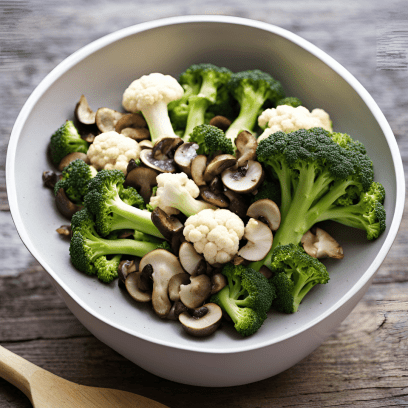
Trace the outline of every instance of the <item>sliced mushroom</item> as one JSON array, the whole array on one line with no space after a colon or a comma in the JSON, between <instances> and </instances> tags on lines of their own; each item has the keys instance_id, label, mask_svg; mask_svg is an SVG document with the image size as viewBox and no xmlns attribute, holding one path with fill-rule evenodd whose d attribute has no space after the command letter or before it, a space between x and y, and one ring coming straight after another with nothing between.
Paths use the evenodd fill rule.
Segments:
<instances>
[{"instance_id":1,"label":"sliced mushroom","mask_svg":"<svg viewBox=\"0 0 408 408\"><path fill-rule=\"evenodd\" d=\"M169 158L155 159L153 156L153 149L143 149L140 153L140 160L148 167L158 171L159 172L169 173L173 173L177 171L174 160Z\"/></svg>"},{"instance_id":2,"label":"sliced mushroom","mask_svg":"<svg viewBox=\"0 0 408 408\"><path fill-rule=\"evenodd\" d=\"M217 194L222 193L224 192L225 188L222 182L220 175L219 175L215 177L214 178L209 184L209 188L212 189L210 190Z\"/></svg>"},{"instance_id":3,"label":"sliced mushroom","mask_svg":"<svg viewBox=\"0 0 408 408\"><path fill-rule=\"evenodd\" d=\"M209 124L218 128L224 131L224 132L228 129L232 122L227 118L223 116L219 115L216 116L215 116L210 120Z\"/></svg>"},{"instance_id":4,"label":"sliced mushroom","mask_svg":"<svg viewBox=\"0 0 408 408\"><path fill-rule=\"evenodd\" d=\"M200 311L201 317L193 317L188 312L184 312L179 315L179 320L181 323L184 330L189 334L197 337L201 337L208 336L215 332L219 326L221 322L222 315L222 311L220 307L213 303L209 303L204 305L201 309L205 308L208 310L204 313Z\"/></svg>"},{"instance_id":5,"label":"sliced mushroom","mask_svg":"<svg viewBox=\"0 0 408 408\"><path fill-rule=\"evenodd\" d=\"M118 270L118 276L120 280L124 283L125 283L127 277L130 273L137 272L138 270L138 265L132 260L122 260L119 265Z\"/></svg>"},{"instance_id":6,"label":"sliced mushroom","mask_svg":"<svg viewBox=\"0 0 408 408\"><path fill-rule=\"evenodd\" d=\"M344 256L343 249L337 241L326 232L320 228L316 228L316 234L313 234L310 230L302 236L301 242L306 253L313 257L318 258L322 258L329 257L337 259L342 259Z\"/></svg>"},{"instance_id":7,"label":"sliced mushroom","mask_svg":"<svg viewBox=\"0 0 408 408\"><path fill-rule=\"evenodd\" d=\"M235 144L237 148L236 156L237 158L237 166L240 167L245 166L249 160L255 160L256 157L257 141L254 135L249 132L245 130L240 132L235 140Z\"/></svg>"},{"instance_id":8,"label":"sliced mushroom","mask_svg":"<svg viewBox=\"0 0 408 408\"><path fill-rule=\"evenodd\" d=\"M130 114L125 114L120 117L116 122L114 130L118 133L122 133L123 130L127 128L129 129L146 128L147 124L145 120L141 114L139 113L128 113Z\"/></svg>"},{"instance_id":9,"label":"sliced mushroom","mask_svg":"<svg viewBox=\"0 0 408 408\"><path fill-rule=\"evenodd\" d=\"M176 256L164 249L157 249L150 252L143 257L140 263L139 269L143 270L144 267L149 264L152 266L153 270L152 276L153 280L152 304L155 312L160 317L165 318L169 312L172 305L168 296L168 285L171 278L173 276L184 272Z\"/></svg>"},{"instance_id":10,"label":"sliced mushroom","mask_svg":"<svg viewBox=\"0 0 408 408\"><path fill-rule=\"evenodd\" d=\"M44 171L42 175L42 179L44 186L53 190L54 190L55 185L58 181L60 178L60 176L54 172L52 171Z\"/></svg>"},{"instance_id":11,"label":"sliced mushroom","mask_svg":"<svg viewBox=\"0 0 408 408\"><path fill-rule=\"evenodd\" d=\"M200 187L200 186L204 186L207 184L204 180L204 174L207 164L207 157L204 155L198 155L192 160L191 167L191 176L196 185Z\"/></svg>"},{"instance_id":12,"label":"sliced mushroom","mask_svg":"<svg viewBox=\"0 0 408 408\"><path fill-rule=\"evenodd\" d=\"M190 275L186 273L183 273L172 276L172 277L169 282L169 299L175 302L180 300L180 296L179 294L181 285L187 285L190 281Z\"/></svg>"},{"instance_id":13,"label":"sliced mushroom","mask_svg":"<svg viewBox=\"0 0 408 408\"><path fill-rule=\"evenodd\" d=\"M121 134L134 140L137 142L149 139L150 137L150 133L148 129L146 128L126 128L121 131Z\"/></svg>"},{"instance_id":14,"label":"sliced mushroom","mask_svg":"<svg viewBox=\"0 0 408 408\"><path fill-rule=\"evenodd\" d=\"M95 117L95 121L98 128L101 132L105 132L114 131L116 125L118 121L124 114L115 110L108 108L99 108L96 112Z\"/></svg>"},{"instance_id":15,"label":"sliced mushroom","mask_svg":"<svg viewBox=\"0 0 408 408\"><path fill-rule=\"evenodd\" d=\"M142 291L140 288L140 281L141 271L137 272L132 272L128 274L125 281L125 285L128 292L132 298L138 302L145 303L152 301L152 293L149 291Z\"/></svg>"},{"instance_id":16,"label":"sliced mushroom","mask_svg":"<svg viewBox=\"0 0 408 408\"><path fill-rule=\"evenodd\" d=\"M213 294L217 293L227 285L227 278L221 273L216 273L218 274L214 274L211 278L212 287L211 288L211 294Z\"/></svg>"},{"instance_id":17,"label":"sliced mushroom","mask_svg":"<svg viewBox=\"0 0 408 408\"><path fill-rule=\"evenodd\" d=\"M151 149L153 148L153 144L151 140L143 140L139 142L138 143L141 149Z\"/></svg>"},{"instance_id":18,"label":"sliced mushroom","mask_svg":"<svg viewBox=\"0 0 408 408\"><path fill-rule=\"evenodd\" d=\"M200 146L196 143L192 143L184 143L177 148L174 155L174 160L181 170L185 173L191 178L191 165L193 160L197 155L197 151Z\"/></svg>"},{"instance_id":19,"label":"sliced mushroom","mask_svg":"<svg viewBox=\"0 0 408 408\"><path fill-rule=\"evenodd\" d=\"M154 144L152 153L154 158L157 159L173 158L175 152L178 147L184 143L182 139L178 137L163 137Z\"/></svg>"},{"instance_id":20,"label":"sliced mushroom","mask_svg":"<svg viewBox=\"0 0 408 408\"><path fill-rule=\"evenodd\" d=\"M263 275L268 279L270 279L272 276L272 272L269 268L264 265L260 268L259 272Z\"/></svg>"},{"instance_id":21,"label":"sliced mushroom","mask_svg":"<svg viewBox=\"0 0 408 408\"><path fill-rule=\"evenodd\" d=\"M249 160L245 167L233 168L229 168L223 171L222 176L222 181L225 186L229 189L236 192L241 193L249 193L255 190L260 186L263 181L264 177L264 171L261 164L257 161Z\"/></svg>"},{"instance_id":22,"label":"sliced mushroom","mask_svg":"<svg viewBox=\"0 0 408 408\"><path fill-rule=\"evenodd\" d=\"M62 225L55 231L60 235L70 237L72 236L72 232L71 225Z\"/></svg>"},{"instance_id":23,"label":"sliced mushroom","mask_svg":"<svg viewBox=\"0 0 408 408\"><path fill-rule=\"evenodd\" d=\"M171 308L169 313L166 317L167 319L172 320L178 321L179 319L179 315L184 312L188 312L188 310L184 304L183 306L183 303L179 301L175 301L177 302L174 302Z\"/></svg>"},{"instance_id":24,"label":"sliced mushroom","mask_svg":"<svg viewBox=\"0 0 408 408\"><path fill-rule=\"evenodd\" d=\"M211 161L207 166L205 170L203 178L205 182L210 182L213 178L219 174L223 173L227 169L235 165L236 163L236 158L229 154L222 154L215 157Z\"/></svg>"},{"instance_id":25,"label":"sliced mushroom","mask_svg":"<svg viewBox=\"0 0 408 408\"><path fill-rule=\"evenodd\" d=\"M200 195L203 200L218 207L223 208L228 208L230 203L228 198L223 194L221 193L217 193L213 192L210 188L204 187L200 189Z\"/></svg>"},{"instance_id":26,"label":"sliced mushroom","mask_svg":"<svg viewBox=\"0 0 408 408\"><path fill-rule=\"evenodd\" d=\"M247 212L248 206L248 201L246 197L244 197L237 193L233 191L227 189L223 194L229 199L230 204L228 208L230 211L236 214L242 219L244 218Z\"/></svg>"},{"instance_id":27,"label":"sliced mushroom","mask_svg":"<svg viewBox=\"0 0 408 408\"><path fill-rule=\"evenodd\" d=\"M253 203L248 209L246 215L252 218L258 219L265 220L268 225L272 231L276 231L279 228L281 220L281 214L279 208L275 202L269 199L262 199Z\"/></svg>"},{"instance_id":28,"label":"sliced mushroom","mask_svg":"<svg viewBox=\"0 0 408 408\"><path fill-rule=\"evenodd\" d=\"M198 276L191 276L190 280L191 282L187 285L181 285L179 295L180 293L180 300L187 308L192 309L197 307L203 304L211 292L211 280L206 274L202 274Z\"/></svg>"},{"instance_id":29,"label":"sliced mushroom","mask_svg":"<svg viewBox=\"0 0 408 408\"><path fill-rule=\"evenodd\" d=\"M178 218L172 215L169 215L159 207L156 207L151 214L151 218L153 223L160 232L170 243L173 252L178 254L180 246L184 240L183 230L184 226Z\"/></svg>"},{"instance_id":30,"label":"sliced mushroom","mask_svg":"<svg viewBox=\"0 0 408 408\"><path fill-rule=\"evenodd\" d=\"M253 218L251 218L248 222L245 228L244 237L247 241L247 244L238 251L238 255L246 260L251 261L258 261L263 259L268 253L272 246L273 238L272 232L270 228L265 224Z\"/></svg>"},{"instance_id":31,"label":"sliced mushroom","mask_svg":"<svg viewBox=\"0 0 408 408\"><path fill-rule=\"evenodd\" d=\"M197 276L207 272L207 264L203 256L197 253L194 247L191 243L185 241L181 245L179 251L179 259L181 264L185 271L189 273L192 276Z\"/></svg>"},{"instance_id":32,"label":"sliced mushroom","mask_svg":"<svg viewBox=\"0 0 408 408\"><path fill-rule=\"evenodd\" d=\"M81 95L80 99L75 108L75 116L77 120L81 123L85 125L91 125L95 124L95 116L96 116L95 112L91 109L85 96Z\"/></svg>"},{"instance_id":33,"label":"sliced mushroom","mask_svg":"<svg viewBox=\"0 0 408 408\"><path fill-rule=\"evenodd\" d=\"M235 255L231 262L235 265L241 265L245 263L245 259L240 256L236 255Z\"/></svg>"},{"instance_id":34,"label":"sliced mushroom","mask_svg":"<svg viewBox=\"0 0 408 408\"><path fill-rule=\"evenodd\" d=\"M57 208L62 215L69 219L71 219L73 215L74 214L78 211L82 209L83 207L73 203L74 202L70 201L62 187L57 192L56 197L55 195L55 200Z\"/></svg>"},{"instance_id":35,"label":"sliced mushroom","mask_svg":"<svg viewBox=\"0 0 408 408\"><path fill-rule=\"evenodd\" d=\"M151 168L139 166L134 168L127 173L125 181L126 185L135 188L143 198L144 202L148 204L152 195L152 189L157 185L156 178L159 173L155 170Z\"/></svg>"},{"instance_id":36,"label":"sliced mushroom","mask_svg":"<svg viewBox=\"0 0 408 408\"><path fill-rule=\"evenodd\" d=\"M85 163L90 164L90 161L87 155L87 154L79 152L73 152L64 157L61 161L58 166L58 170L63 171L63 169L75 160L79 159L84 161Z\"/></svg>"}]
</instances>

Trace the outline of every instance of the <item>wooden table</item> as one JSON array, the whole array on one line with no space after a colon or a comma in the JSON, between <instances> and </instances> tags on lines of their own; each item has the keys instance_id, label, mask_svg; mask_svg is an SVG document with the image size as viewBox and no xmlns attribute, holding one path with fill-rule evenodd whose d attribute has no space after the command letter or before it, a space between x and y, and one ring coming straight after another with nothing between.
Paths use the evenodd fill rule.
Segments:
<instances>
[{"instance_id":1,"label":"wooden table","mask_svg":"<svg viewBox=\"0 0 408 408\"><path fill-rule=\"evenodd\" d=\"M144 2L127 0L103 1L10 0L0 2L0 101L1 105L0 142L0 344L51 372L81 384L116 388L135 392L173 407L370 407L408 406L408 276L406 270L408 263L408 219L404 217L398 237L365 297L332 336L313 353L294 367L272 378L239 388L207 389L177 384L152 375L126 360L93 337L68 310L51 285L46 273L25 248L18 237L10 216L5 189L5 162L8 139L18 113L31 92L53 67L75 50L104 35L126 26L153 19L186 14L226 14L256 19L281 26L302 36L327 52L347 68L369 91L385 114L397 138L406 168L408 161L408 14L404 13L403 2L373 0L335 1L299 0L270 2L255 0L250 3L240 0L219 2L214 0L203 2L174 0L168 3L161 1ZM28 399L17 389L0 379L0 407L30 407Z\"/></svg>"}]
</instances>

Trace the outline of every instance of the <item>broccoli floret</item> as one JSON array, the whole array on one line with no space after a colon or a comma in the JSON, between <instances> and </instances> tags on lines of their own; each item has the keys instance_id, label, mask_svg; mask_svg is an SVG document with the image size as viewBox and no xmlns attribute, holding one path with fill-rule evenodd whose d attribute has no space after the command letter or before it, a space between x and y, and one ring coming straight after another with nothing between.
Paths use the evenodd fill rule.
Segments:
<instances>
[{"instance_id":1,"label":"broccoli floret","mask_svg":"<svg viewBox=\"0 0 408 408\"><path fill-rule=\"evenodd\" d=\"M269 199L275 202L279 207L281 202L281 193L280 186L278 180L272 179L274 180L265 180L262 184L257 193L253 196L251 200L251 204L259 200L264 199Z\"/></svg>"},{"instance_id":2,"label":"broccoli floret","mask_svg":"<svg viewBox=\"0 0 408 408\"><path fill-rule=\"evenodd\" d=\"M122 255L115 255L109 259L105 256L101 256L94 261L94 264L97 271L97 275L98 279L105 283L109 283L118 277L118 269Z\"/></svg>"},{"instance_id":3,"label":"broccoli floret","mask_svg":"<svg viewBox=\"0 0 408 408\"><path fill-rule=\"evenodd\" d=\"M285 97L287 98L280 99L276 104L276 106L282 105L286 105L291 106L296 108L297 107L302 105L302 102L296 97Z\"/></svg>"},{"instance_id":4,"label":"broccoli floret","mask_svg":"<svg viewBox=\"0 0 408 408\"><path fill-rule=\"evenodd\" d=\"M142 210L144 203L143 199L134 188L123 188L125 177L122 171L118 170L102 170L88 183L88 192L84 199L85 206L95 215L96 221L96 229L102 236L106 236L112 231L120 229L132 229L161 238L163 237L151 220L151 212ZM139 205L141 208L135 208L134 205Z\"/></svg>"},{"instance_id":5,"label":"broccoli floret","mask_svg":"<svg viewBox=\"0 0 408 408\"><path fill-rule=\"evenodd\" d=\"M78 159L73 161L63 169L61 179L56 184L54 188L55 195L61 187L71 201L77 204L82 204L84 197L88 191L88 183L97 173L96 169L87 164L82 160Z\"/></svg>"},{"instance_id":6,"label":"broccoli floret","mask_svg":"<svg viewBox=\"0 0 408 408\"><path fill-rule=\"evenodd\" d=\"M109 280L109 276L113 277L112 269L119 258L113 257L109 262L106 256L113 255L129 255L142 257L149 252L157 248L159 244L145 241L139 241L132 239L105 239L99 236L95 228L95 221L93 215L85 208L73 215L71 223L73 234L70 245L70 253L72 264L80 271L90 275L96 275L106 282Z\"/></svg>"},{"instance_id":7,"label":"broccoli floret","mask_svg":"<svg viewBox=\"0 0 408 408\"><path fill-rule=\"evenodd\" d=\"M240 265L237 266L230 263L224 266L222 273L226 276L228 283L222 290L211 297L210 301L219 305L231 318L234 323L235 330L243 336L248 336L256 332L261 326L267 317L267 313L271 306L275 295L273 288L262 274L250 268Z\"/></svg>"},{"instance_id":8,"label":"broccoli floret","mask_svg":"<svg viewBox=\"0 0 408 408\"><path fill-rule=\"evenodd\" d=\"M71 153L76 152L87 153L89 145L85 140L83 140L75 127L72 121L67 121L51 136L50 145L50 153L52 162L57 166L61 161L64 157Z\"/></svg>"},{"instance_id":9,"label":"broccoli floret","mask_svg":"<svg viewBox=\"0 0 408 408\"><path fill-rule=\"evenodd\" d=\"M228 86L229 89L234 98L239 102L240 108L238 116L227 130L226 136L234 141L240 131L245 130L252 132L257 122L258 117L264 109L275 106L277 101L285 97L283 89L280 83L268 74L259 70L250 70L232 74Z\"/></svg>"},{"instance_id":10,"label":"broccoli floret","mask_svg":"<svg viewBox=\"0 0 408 408\"><path fill-rule=\"evenodd\" d=\"M217 103L218 94L218 90L226 85L231 75L231 71L223 67L218 67L212 64L204 63L202 64L194 64L181 74L179 81L185 91L184 96L179 100L177 105L170 105L169 109L171 118L174 125L177 130L184 125L185 129L183 137L186 140L196 126L206 123L206 115L208 108L212 105ZM225 103L225 97L229 95L222 91L222 103ZM186 108L188 111L186 117Z\"/></svg>"},{"instance_id":11,"label":"broccoli floret","mask_svg":"<svg viewBox=\"0 0 408 408\"><path fill-rule=\"evenodd\" d=\"M190 136L189 141L190 142L196 143L200 146L196 153L200 154L209 155L217 151L227 154L234 154L234 149L232 143L230 139L226 138L225 133L220 129L212 125L202 124L203 125L196 126Z\"/></svg>"},{"instance_id":12,"label":"broccoli floret","mask_svg":"<svg viewBox=\"0 0 408 408\"><path fill-rule=\"evenodd\" d=\"M303 249L296 245L292 244L281 246L277 246L272 253L272 260L270 268L275 275L270 279L276 290L276 297L273 301L273 307L280 312L289 313L293 313L297 311L300 303L309 291L318 284L326 284L329 280L329 276L325 266L321 262L307 254Z\"/></svg>"},{"instance_id":13,"label":"broccoli floret","mask_svg":"<svg viewBox=\"0 0 408 408\"><path fill-rule=\"evenodd\" d=\"M308 130L304 129L289 133L277 132L260 142L257 149L258 160L266 166L279 181L281 189L281 224L275 235L271 251L264 260L250 265L257 269L263 264L270 266L272 250L280 245L299 244L302 237L315 223L327 220L331 220L365 230L369 239L377 238L385 228L385 211L382 203L384 198L384 190L380 183L373 183L374 174L372 161L350 142L344 147L334 141L331 133L320 128L315 128Z\"/></svg>"}]
</instances>

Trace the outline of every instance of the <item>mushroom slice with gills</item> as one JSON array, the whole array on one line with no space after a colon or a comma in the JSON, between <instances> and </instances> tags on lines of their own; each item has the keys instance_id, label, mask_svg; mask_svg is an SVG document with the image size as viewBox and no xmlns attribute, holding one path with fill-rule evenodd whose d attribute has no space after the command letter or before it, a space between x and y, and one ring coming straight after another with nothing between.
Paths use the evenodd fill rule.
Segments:
<instances>
[{"instance_id":1,"label":"mushroom slice with gills","mask_svg":"<svg viewBox=\"0 0 408 408\"><path fill-rule=\"evenodd\" d=\"M229 199L230 205L229 204L228 210L229 210L237 215L243 220L246 215L248 207L248 203L246 198L235 192L227 189L227 190L222 193Z\"/></svg>"},{"instance_id":2,"label":"mushroom slice with gills","mask_svg":"<svg viewBox=\"0 0 408 408\"><path fill-rule=\"evenodd\" d=\"M152 190L157 184L156 178L159 173L155 170L151 168L146 167L138 166L129 171L126 176L125 183L127 187L132 187L136 189L143 198L145 204L148 204L152 195Z\"/></svg>"},{"instance_id":3,"label":"mushroom slice with gills","mask_svg":"<svg viewBox=\"0 0 408 408\"><path fill-rule=\"evenodd\" d=\"M155 159L153 156L153 149L143 149L140 153L140 159L144 165L148 167L163 173L173 173L177 171L176 166L174 160L169 158Z\"/></svg>"},{"instance_id":4,"label":"mushroom slice with gills","mask_svg":"<svg viewBox=\"0 0 408 408\"><path fill-rule=\"evenodd\" d=\"M184 241L181 245L179 251L179 259L181 264L185 271L189 273L192 276L197 276L207 272L207 264L203 256L197 253L193 245L189 242Z\"/></svg>"},{"instance_id":5,"label":"mushroom slice with gills","mask_svg":"<svg viewBox=\"0 0 408 408\"><path fill-rule=\"evenodd\" d=\"M72 152L66 156L62 159L58 166L58 170L63 171L63 169L75 160L79 159L84 161L86 164L90 164L90 161L87 155L87 154L80 152Z\"/></svg>"},{"instance_id":6,"label":"mushroom slice with gills","mask_svg":"<svg viewBox=\"0 0 408 408\"><path fill-rule=\"evenodd\" d=\"M138 264L136 263L132 260L122 260L119 265L118 270L118 276L120 280L124 283L125 283L127 277L130 273L137 272L138 270Z\"/></svg>"},{"instance_id":7,"label":"mushroom slice with gills","mask_svg":"<svg viewBox=\"0 0 408 408\"><path fill-rule=\"evenodd\" d=\"M211 290L211 294L213 294L217 293L227 285L227 278L221 273L215 273L211 278L212 287Z\"/></svg>"},{"instance_id":8,"label":"mushroom slice with gills","mask_svg":"<svg viewBox=\"0 0 408 408\"><path fill-rule=\"evenodd\" d=\"M251 217L246 226L243 238L247 240L247 244L238 251L238 255L246 260L251 261L259 261L263 259L268 253L272 247L273 237L271 229L265 224Z\"/></svg>"},{"instance_id":9,"label":"mushroom slice with gills","mask_svg":"<svg viewBox=\"0 0 408 408\"><path fill-rule=\"evenodd\" d=\"M190 275L186 273L183 273L172 276L169 282L169 289L168 287L169 297L172 302L180 301L180 297L179 293L181 284L186 285L190 282Z\"/></svg>"},{"instance_id":10,"label":"mushroom slice with gills","mask_svg":"<svg viewBox=\"0 0 408 408\"><path fill-rule=\"evenodd\" d=\"M139 113L129 113L127 114L123 114L117 121L115 125L115 129L114 129L117 133L121 133L122 130L126 128L146 128L147 124L145 120L141 114Z\"/></svg>"},{"instance_id":11,"label":"mushroom slice with gills","mask_svg":"<svg viewBox=\"0 0 408 408\"><path fill-rule=\"evenodd\" d=\"M118 121L124 114L115 110L108 108L100 108L96 111L95 120L96 124L99 130L104 133L115 130L115 126Z\"/></svg>"},{"instance_id":12,"label":"mushroom slice with gills","mask_svg":"<svg viewBox=\"0 0 408 408\"><path fill-rule=\"evenodd\" d=\"M171 308L169 313L166 317L166 319L178 321L179 319L179 315L184 312L188 312L188 309L179 301L175 301L177 302L174 302Z\"/></svg>"},{"instance_id":13,"label":"mushroom slice with gills","mask_svg":"<svg viewBox=\"0 0 408 408\"><path fill-rule=\"evenodd\" d=\"M240 167L245 166L249 160L255 160L256 157L257 141L254 135L252 135L249 131L243 130L245 131L240 132L235 140L235 144L237 148L236 156L237 158L237 166Z\"/></svg>"},{"instance_id":14,"label":"mushroom slice with gills","mask_svg":"<svg viewBox=\"0 0 408 408\"><path fill-rule=\"evenodd\" d=\"M157 249L150 252L143 257L140 262L139 269L142 270L146 265L150 264L153 270L152 277L153 281L152 302L153 308L156 314L161 318L165 318L170 311L172 305L168 295L168 287L171 277L184 272L177 257L168 251L163 249Z\"/></svg>"},{"instance_id":15,"label":"mushroom slice with gills","mask_svg":"<svg viewBox=\"0 0 408 408\"><path fill-rule=\"evenodd\" d=\"M142 273L140 270L136 272L132 272L128 274L125 281L125 285L128 292L131 297L138 302L145 303L152 301L152 291L144 291L140 289L140 277Z\"/></svg>"},{"instance_id":16,"label":"mushroom slice with gills","mask_svg":"<svg viewBox=\"0 0 408 408\"><path fill-rule=\"evenodd\" d=\"M151 140L143 140L137 143L139 144L139 145L142 150L145 149L151 149L153 148L153 144Z\"/></svg>"},{"instance_id":17,"label":"mushroom slice with gills","mask_svg":"<svg viewBox=\"0 0 408 408\"><path fill-rule=\"evenodd\" d=\"M222 316L222 312L221 308L217 305L213 303L208 303L199 308L200 311L194 316L190 315L188 312L184 312L179 315L179 320L181 323L184 330L189 334L198 337L203 337L208 336L215 332L219 326L221 322Z\"/></svg>"},{"instance_id":18,"label":"mushroom slice with gills","mask_svg":"<svg viewBox=\"0 0 408 408\"><path fill-rule=\"evenodd\" d=\"M154 144L152 153L154 158L157 159L169 158L173 158L174 154L173 154L179 146L185 142L181 138L177 137L163 137Z\"/></svg>"},{"instance_id":19,"label":"mushroom slice with gills","mask_svg":"<svg viewBox=\"0 0 408 408\"><path fill-rule=\"evenodd\" d=\"M216 193L209 188L208 187L204 187L200 189L200 195L203 200L218 207L223 208L228 208L230 204L229 199L222 193Z\"/></svg>"},{"instance_id":20,"label":"mushroom slice with gills","mask_svg":"<svg viewBox=\"0 0 408 408\"><path fill-rule=\"evenodd\" d=\"M207 156L203 155L198 155L192 160L191 167L191 176L196 185L200 187L206 185L206 182L204 180L204 173L206 169L207 165Z\"/></svg>"},{"instance_id":21,"label":"mushroom slice with gills","mask_svg":"<svg viewBox=\"0 0 408 408\"><path fill-rule=\"evenodd\" d=\"M134 140L137 142L149 139L150 137L150 133L148 129L146 128L125 128L119 133Z\"/></svg>"},{"instance_id":22,"label":"mushroom slice with gills","mask_svg":"<svg viewBox=\"0 0 408 408\"><path fill-rule=\"evenodd\" d=\"M69 219L71 219L73 215L74 214L78 211L82 209L83 207L76 204L69 200L63 188L59 188L57 192L55 198L56 205L59 212L64 216Z\"/></svg>"},{"instance_id":23,"label":"mushroom slice with gills","mask_svg":"<svg viewBox=\"0 0 408 408\"><path fill-rule=\"evenodd\" d=\"M246 166L242 167L234 168L229 168L223 171L221 178L224 186L233 191L239 193L249 193L256 190L260 186L264 179L264 171L261 164L257 161L249 160Z\"/></svg>"},{"instance_id":24,"label":"mushroom slice with gills","mask_svg":"<svg viewBox=\"0 0 408 408\"><path fill-rule=\"evenodd\" d=\"M314 235L310 230L303 235L301 242L306 253L313 257L318 258L324 258L329 257L337 259L342 259L344 256L343 249L337 241L329 234L325 231L320 228L316 228L316 232Z\"/></svg>"},{"instance_id":25,"label":"mushroom slice with gills","mask_svg":"<svg viewBox=\"0 0 408 408\"><path fill-rule=\"evenodd\" d=\"M85 96L81 95L79 102L76 104L75 111L75 116L78 121L82 124L87 125L91 125L95 124L95 119L96 113L91 109Z\"/></svg>"},{"instance_id":26,"label":"mushroom slice with gills","mask_svg":"<svg viewBox=\"0 0 408 408\"><path fill-rule=\"evenodd\" d=\"M191 276L189 285L181 285L179 293L180 297L180 300L187 308L192 309L201 306L205 301L211 293L212 286L210 278L206 274L202 274L197 276Z\"/></svg>"},{"instance_id":27,"label":"mushroom slice with gills","mask_svg":"<svg viewBox=\"0 0 408 408\"><path fill-rule=\"evenodd\" d=\"M199 149L199 145L196 143L187 142L189 143L184 143L177 148L174 155L174 160L181 170L185 173L191 178L191 165L193 160L197 155L197 150Z\"/></svg>"},{"instance_id":28,"label":"mushroom slice with gills","mask_svg":"<svg viewBox=\"0 0 408 408\"><path fill-rule=\"evenodd\" d=\"M229 154L222 154L213 158L207 166L205 170L203 178L206 183L211 181L214 177L222 173L227 169L235 165L237 161L235 157Z\"/></svg>"},{"instance_id":29,"label":"mushroom slice with gills","mask_svg":"<svg viewBox=\"0 0 408 408\"><path fill-rule=\"evenodd\" d=\"M275 202L269 199L261 199L251 204L247 211L246 215L252 218L259 219L266 222L272 231L275 231L279 228L281 220L281 214L279 208Z\"/></svg>"}]
</instances>

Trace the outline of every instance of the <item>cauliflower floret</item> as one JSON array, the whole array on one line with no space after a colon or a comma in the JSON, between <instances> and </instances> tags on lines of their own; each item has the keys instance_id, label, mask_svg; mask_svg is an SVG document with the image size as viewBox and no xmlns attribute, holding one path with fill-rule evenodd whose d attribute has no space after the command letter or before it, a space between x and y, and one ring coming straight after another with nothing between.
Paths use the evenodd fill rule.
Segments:
<instances>
[{"instance_id":1,"label":"cauliflower floret","mask_svg":"<svg viewBox=\"0 0 408 408\"><path fill-rule=\"evenodd\" d=\"M181 211L188 216L195 214L201 210L207 208L215 208L212 205L195 199L199 196L200 192L199 188L193 180L189 179L185 173L161 173L156 177L158 187L156 193L156 195L151 197L149 205L153 208L159 207L169 215L177 214ZM201 232L201 228L198 232L197 233Z\"/></svg>"},{"instance_id":2,"label":"cauliflower floret","mask_svg":"<svg viewBox=\"0 0 408 408\"><path fill-rule=\"evenodd\" d=\"M139 145L136 141L114 131L110 131L101 134L95 137L94 141L89 148L87 154L91 164L93 166L98 170L107 169L107 170L116 169L120 170L126 173L127 166L130 160L139 158L141 149Z\"/></svg>"},{"instance_id":3,"label":"cauliflower floret","mask_svg":"<svg viewBox=\"0 0 408 408\"><path fill-rule=\"evenodd\" d=\"M211 264L219 263L221 264L229 262L237 254L239 247L239 240L243 237L245 229L243 221L234 213L225 209L206 209L194 215L189 217L185 223L183 233L187 241L192 242L196 251L204 256L205 260Z\"/></svg>"},{"instance_id":4,"label":"cauliflower floret","mask_svg":"<svg viewBox=\"0 0 408 408\"><path fill-rule=\"evenodd\" d=\"M169 75L164 75L160 73L154 73L144 76L132 82L123 94L122 103L123 107L128 111L133 112L137 112L141 111L148 125L152 141L154 143L161 138L166 136L177 137L172 127L168 114L167 104L172 101L179 99L183 96L184 90L177 80Z\"/></svg>"},{"instance_id":5,"label":"cauliflower floret","mask_svg":"<svg viewBox=\"0 0 408 408\"><path fill-rule=\"evenodd\" d=\"M302 106L294 107L286 105L280 105L275 108L267 109L259 116L258 121L259 126L263 128L267 126L264 132L258 137L258 143L272 134L278 131L282 131L287 133L301 129L310 129L314 127L319 127L332 132L332 125L328 113L321 109L316 108L310 112L308 109Z\"/></svg>"}]
</instances>

